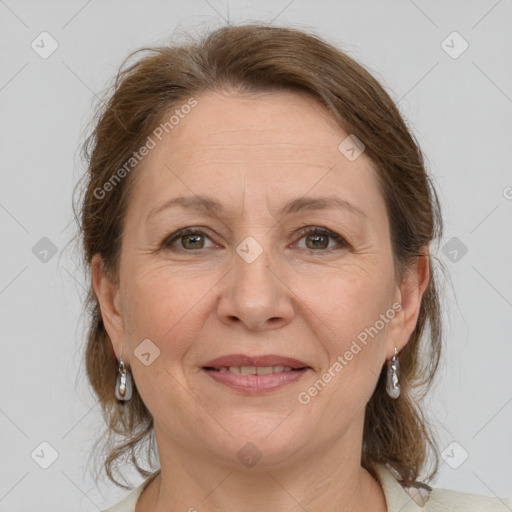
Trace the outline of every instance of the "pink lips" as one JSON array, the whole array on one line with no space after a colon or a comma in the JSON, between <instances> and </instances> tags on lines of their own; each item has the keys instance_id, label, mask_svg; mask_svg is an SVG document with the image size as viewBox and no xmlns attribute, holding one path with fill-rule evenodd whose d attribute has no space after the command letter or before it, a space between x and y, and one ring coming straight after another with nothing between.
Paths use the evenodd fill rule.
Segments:
<instances>
[{"instance_id":1,"label":"pink lips","mask_svg":"<svg viewBox=\"0 0 512 512\"><path fill-rule=\"evenodd\" d=\"M253 395L273 391L279 389L300 379L307 372L312 369L307 364L296 359L277 355L249 356L241 354L234 354L227 356L223 356L210 361L203 366L203 371L209 376L216 381L243 393ZM228 367L253 366L259 367L276 366L290 367L293 371L284 371L276 373L261 375L245 375L228 372L220 372L216 370Z\"/></svg>"}]
</instances>

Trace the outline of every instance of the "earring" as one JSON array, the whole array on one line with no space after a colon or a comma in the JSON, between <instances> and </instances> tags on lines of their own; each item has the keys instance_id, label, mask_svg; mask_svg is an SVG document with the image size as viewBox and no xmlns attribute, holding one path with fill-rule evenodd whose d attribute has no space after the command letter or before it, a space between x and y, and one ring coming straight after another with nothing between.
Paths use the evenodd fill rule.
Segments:
<instances>
[{"instance_id":1,"label":"earring","mask_svg":"<svg viewBox=\"0 0 512 512\"><path fill-rule=\"evenodd\" d=\"M118 372L116 380L115 395L118 400L122 402L126 402L130 400L132 395L132 380L131 373L126 367L121 357L118 368Z\"/></svg>"},{"instance_id":2,"label":"earring","mask_svg":"<svg viewBox=\"0 0 512 512\"><path fill-rule=\"evenodd\" d=\"M395 346L394 354L391 360L387 360L387 368L386 391L391 398L396 399L400 396L400 385L399 381L400 373L400 363L398 357L398 352Z\"/></svg>"}]
</instances>

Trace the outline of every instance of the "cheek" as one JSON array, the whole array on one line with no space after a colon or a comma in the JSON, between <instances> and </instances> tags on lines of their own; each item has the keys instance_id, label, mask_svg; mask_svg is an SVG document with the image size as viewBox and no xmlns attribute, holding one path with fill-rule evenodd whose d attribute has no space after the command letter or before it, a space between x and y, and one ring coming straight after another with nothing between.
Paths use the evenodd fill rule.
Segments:
<instances>
[{"instance_id":1,"label":"cheek","mask_svg":"<svg viewBox=\"0 0 512 512\"><path fill-rule=\"evenodd\" d=\"M294 290L298 297L302 297L310 310L317 318L318 327L326 331L327 339L332 339L334 347L341 349L367 327L372 325L391 308L394 288L392 269L385 269L378 263L364 266L348 265L318 279L318 277L299 280Z\"/></svg>"},{"instance_id":2,"label":"cheek","mask_svg":"<svg viewBox=\"0 0 512 512\"><path fill-rule=\"evenodd\" d=\"M200 325L200 321L197 317L201 310L202 304L214 283L214 279L205 277L197 276L190 278L177 271L160 265L149 268L141 270L133 270L127 282L125 293L128 314L127 318L131 341L133 348L143 339L148 338L154 342L163 353L178 353L183 352L191 341L187 338L194 332L194 324Z\"/></svg>"},{"instance_id":3,"label":"cheek","mask_svg":"<svg viewBox=\"0 0 512 512\"><path fill-rule=\"evenodd\" d=\"M381 371L386 349L387 326L394 313L392 309L391 278L383 277L379 280L370 274L357 274L358 279L354 279L355 273L340 274L324 282L325 286L321 294L318 290L313 293L305 288L302 293L309 298L307 305L309 311L310 326L314 336L326 355L325 366L319 372L318 378L311 388L303 389L302 399L308 399L311 414L317 414L328 423L343 425L349 417L353 417L366 405L372 394ZM389 314L388 323L381 321L381 315Z\"/></svg>"},{"instance_id":4,"label":"cheek","mask_svg":"<svg viewBox=\"0 0 512 512\"><path fill-rule=\"evenodd\" d=\"M162 265L149 266L139 269L132 269L125 291L130 344L132 350L131 367L139 392L148 408L153 412L164 409L171 404L174 409L185 410L192 406L187 401L190 397L187 393L173 392L156 394L154 390L171 389L182 389L188 386L183 363L189 350L193 347L204 321L203 314L209 291L212 287L215 280L197 277L195 279ZM144 351L150 353L149 365L139 355ZM174 420L169 418L165 420L171 425Z\"/></svg>"},{"instance_id":5,"label":"cheek","mask_svg":"<svg viewBox=\"0 0 512 512\"><path fill-rule=\"evenodd\" d=\"M365 265L364 270L347 267L323 282L323 289L317 288L315 292L303 290L304 297L309 297L308 306L315 314L309 317L315 318L314 334L326 354L326 363L320 378L325 385L319 383L318 388L320 397L312 407L327 407L330 412L326 413L341 421L343 415L351 411L353 414L369 400L381 371L386 349L386 343L389 321L394 316L392 308L393 292L393 274L392 267L387 268L376 262L372 265ZM387 322L381 321L381 315L388 313Z\"/></svg>"}]
</instances>

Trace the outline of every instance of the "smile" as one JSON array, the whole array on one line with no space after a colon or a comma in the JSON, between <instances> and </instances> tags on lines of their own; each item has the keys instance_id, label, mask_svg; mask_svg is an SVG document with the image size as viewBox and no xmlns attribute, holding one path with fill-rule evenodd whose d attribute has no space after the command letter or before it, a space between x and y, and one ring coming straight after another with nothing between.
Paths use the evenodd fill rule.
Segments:
<instances>
[{"instance_id":1,"label":"smile","mask_svg":"<svg viewBox=\"0 0 512 512\"><path fill-rule=\"evenodd\" d=\"M266 375L274 373L279 373L284 372L295 371L298 369L293 369L290 367L275 365L277 366L267 366L263 367L251 366L237 366L214 368L205 368L207 369L223 373L228 372L236 374L247 375Z\"/></svg>"},{"instance_id":2,"label":"smile","mask_svg":"<svg viewBox=\"0 0 512 512\"><path fill-rule=\"evenodd\" d=\"M294 369L290 367L280 366L268 366L264 367L248 366L235 367L228 367L212 368L204 367L202 370L211 378L218 383L243 393L253 395L275 391L300 380L311 368L307 367Z\"/></svg>"}]
</instances>

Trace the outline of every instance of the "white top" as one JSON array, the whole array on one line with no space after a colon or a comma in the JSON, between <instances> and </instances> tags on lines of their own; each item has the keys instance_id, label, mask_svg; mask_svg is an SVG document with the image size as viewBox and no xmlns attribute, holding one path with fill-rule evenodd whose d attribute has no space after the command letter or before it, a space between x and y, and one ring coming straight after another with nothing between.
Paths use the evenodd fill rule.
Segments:
<instances>
[{"instance_id":1,"label":"white top","mask_svg":"<svg viewBox=\"0 0 512 512\"><path fill-rule=\"evenodd\" d=\"M383 490L389 512L447 512L451 511L462 512L512 512L512 499L482 496L444 489L432 489L428 487L418 489L411 487L402 487L388 467L377 463L374 467ZM155 472L121 501L104 512L135 512L136 503L143 490L157 474Z\"/></svg>"}]
</instances>

